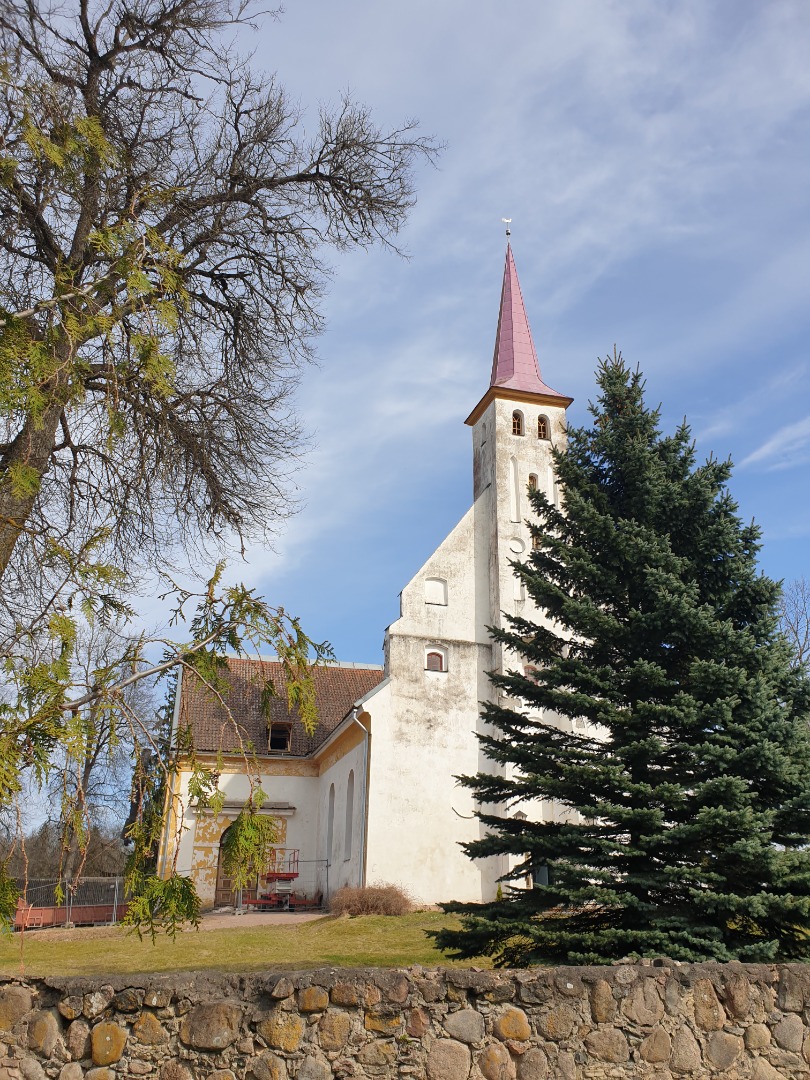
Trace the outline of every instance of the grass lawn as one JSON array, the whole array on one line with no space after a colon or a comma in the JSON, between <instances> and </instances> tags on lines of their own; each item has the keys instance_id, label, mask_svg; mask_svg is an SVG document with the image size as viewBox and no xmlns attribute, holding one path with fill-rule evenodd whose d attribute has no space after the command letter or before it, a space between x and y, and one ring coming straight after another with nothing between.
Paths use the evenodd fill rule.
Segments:
<instances>
[{"instance_id":1,"label":"grass lawn","mask_svg":"<svg viewBox=\"0 0 810 1080\"><path fill-rule=\"evenodd\" d=\"M182 933L174 940L160 937L155 945L117 928L64 931L56 933L29 931L24 940L25 974L32 976L216 970L235 972L267 969L290 970L328 966L470 966L470 961L455 965L436 949L425 930L458 925L457 920L440 912L420 912L404 916L364 916L353 918L325 918L296 925L271 925ZM20 944L18 935L4 935L0 941L0 972L11 975L20 973ZM491 966L488 960L475 961L476 966Z\"/></svg>"}]
</instances>

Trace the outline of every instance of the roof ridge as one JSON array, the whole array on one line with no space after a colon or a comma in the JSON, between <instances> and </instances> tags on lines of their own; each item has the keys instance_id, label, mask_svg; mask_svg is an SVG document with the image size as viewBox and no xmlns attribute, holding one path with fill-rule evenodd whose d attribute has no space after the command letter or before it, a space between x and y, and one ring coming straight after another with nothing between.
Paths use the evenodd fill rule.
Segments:
<instances>
[{"instance_id":1,"label":"roof ridge","mask_svg":"<svg viewBox=\"0 0 810 1080\"><path fill-rule=\"evenodd\" d=\"M383 670L385 665L350 661L323 661L309 665L315 668L325 670L343 669L366 670ZM225 659L230 663L236 662L249 664L264 663L284 663L276 654L271 656L249 657L234 657L226 656Z\"/></svg>"}]
</instances>

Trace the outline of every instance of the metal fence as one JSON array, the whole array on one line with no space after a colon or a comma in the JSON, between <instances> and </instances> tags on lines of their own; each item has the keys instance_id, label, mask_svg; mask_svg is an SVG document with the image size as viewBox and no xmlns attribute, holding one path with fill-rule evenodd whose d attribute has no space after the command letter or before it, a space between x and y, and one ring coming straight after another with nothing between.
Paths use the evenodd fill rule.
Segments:
<instances>
[{"instance_id":1,"label":"metal fence","mask_svg":"<svg viewBox=\"0 0 810 1080\"><path fill-rule=\"evenodd\" d=\"M128 901L122 876L98 878L84 878L72 886L68 880L38 879L18 880L16 884L20 895L14 925L16 930L52 927L113 924L122 920L127 911ZM298 860L296 851L296 860L272 865L266 880L259 880L255 886L238 893L217 889L217 906L246 911L298 911L317 910L325 907L330 891L328 860Z\"/></svg>"},{"instance_id":2,"label":"metal fence","mask_svg":"<svg viewBox=\"0 0 810 1080\"><path fill-rule=\"evenodd\" d=\"M105 877L101 878L83 878L73 887L69 881L40 879L18 880L17 885L20 896L15 924L16 929L52 926L92 925L119 922L123 917L128 906L122 877Z\"/></svg>"}]
</instances>

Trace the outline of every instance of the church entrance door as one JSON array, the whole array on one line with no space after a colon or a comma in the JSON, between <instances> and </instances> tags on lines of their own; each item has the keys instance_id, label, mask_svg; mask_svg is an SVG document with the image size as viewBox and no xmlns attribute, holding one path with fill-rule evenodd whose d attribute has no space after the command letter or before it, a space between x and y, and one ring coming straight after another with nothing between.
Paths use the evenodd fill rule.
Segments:
<instances>
[{"instance_id":1,"label":"church entrance door","mask_svg":"<svg viewBox=\"0 0 810 1080\"><path fill-rule=\"evenodd\" d=\"M233 887L232 878L226 874L224 864L223 841L229 829L226 829L221 836L219 845L215 897L215 908L230 906L237 906L239 898ZM257 892L256 884L242 889L242 904L255 900Z\"/></svg>"}]
</instances>

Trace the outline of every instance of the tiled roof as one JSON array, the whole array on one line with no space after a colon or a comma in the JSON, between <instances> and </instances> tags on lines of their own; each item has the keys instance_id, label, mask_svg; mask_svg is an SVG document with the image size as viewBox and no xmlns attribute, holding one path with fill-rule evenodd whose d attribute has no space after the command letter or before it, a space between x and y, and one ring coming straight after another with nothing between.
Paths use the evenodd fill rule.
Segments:
<instances>
[{"instance_id":1,"label":"tiled roof","mask_svg":"<svg viewBox=\"0 0 810 1080\"><path fill-rule=\"evenodd\" d=\"M199 751L239 752L240 741L258 755L267 755L269 723L290 722L292 726L290 756L306 756L324 742L349 712L356 701L384 679L383 668L347 666L320 666L312 669L320 723L313 736L308 736L294 711L288 709L284 671L280 662L230 659L226 676L231 688L226 696L228 711L216 696L188 671L183 672L178 723L179 731L190 727L193 747ZM269 721L262 708L262 684L272 678L277 695L271 699ZM233 727L238 724L239 734Z\"/></svg>"}]
</instances>

